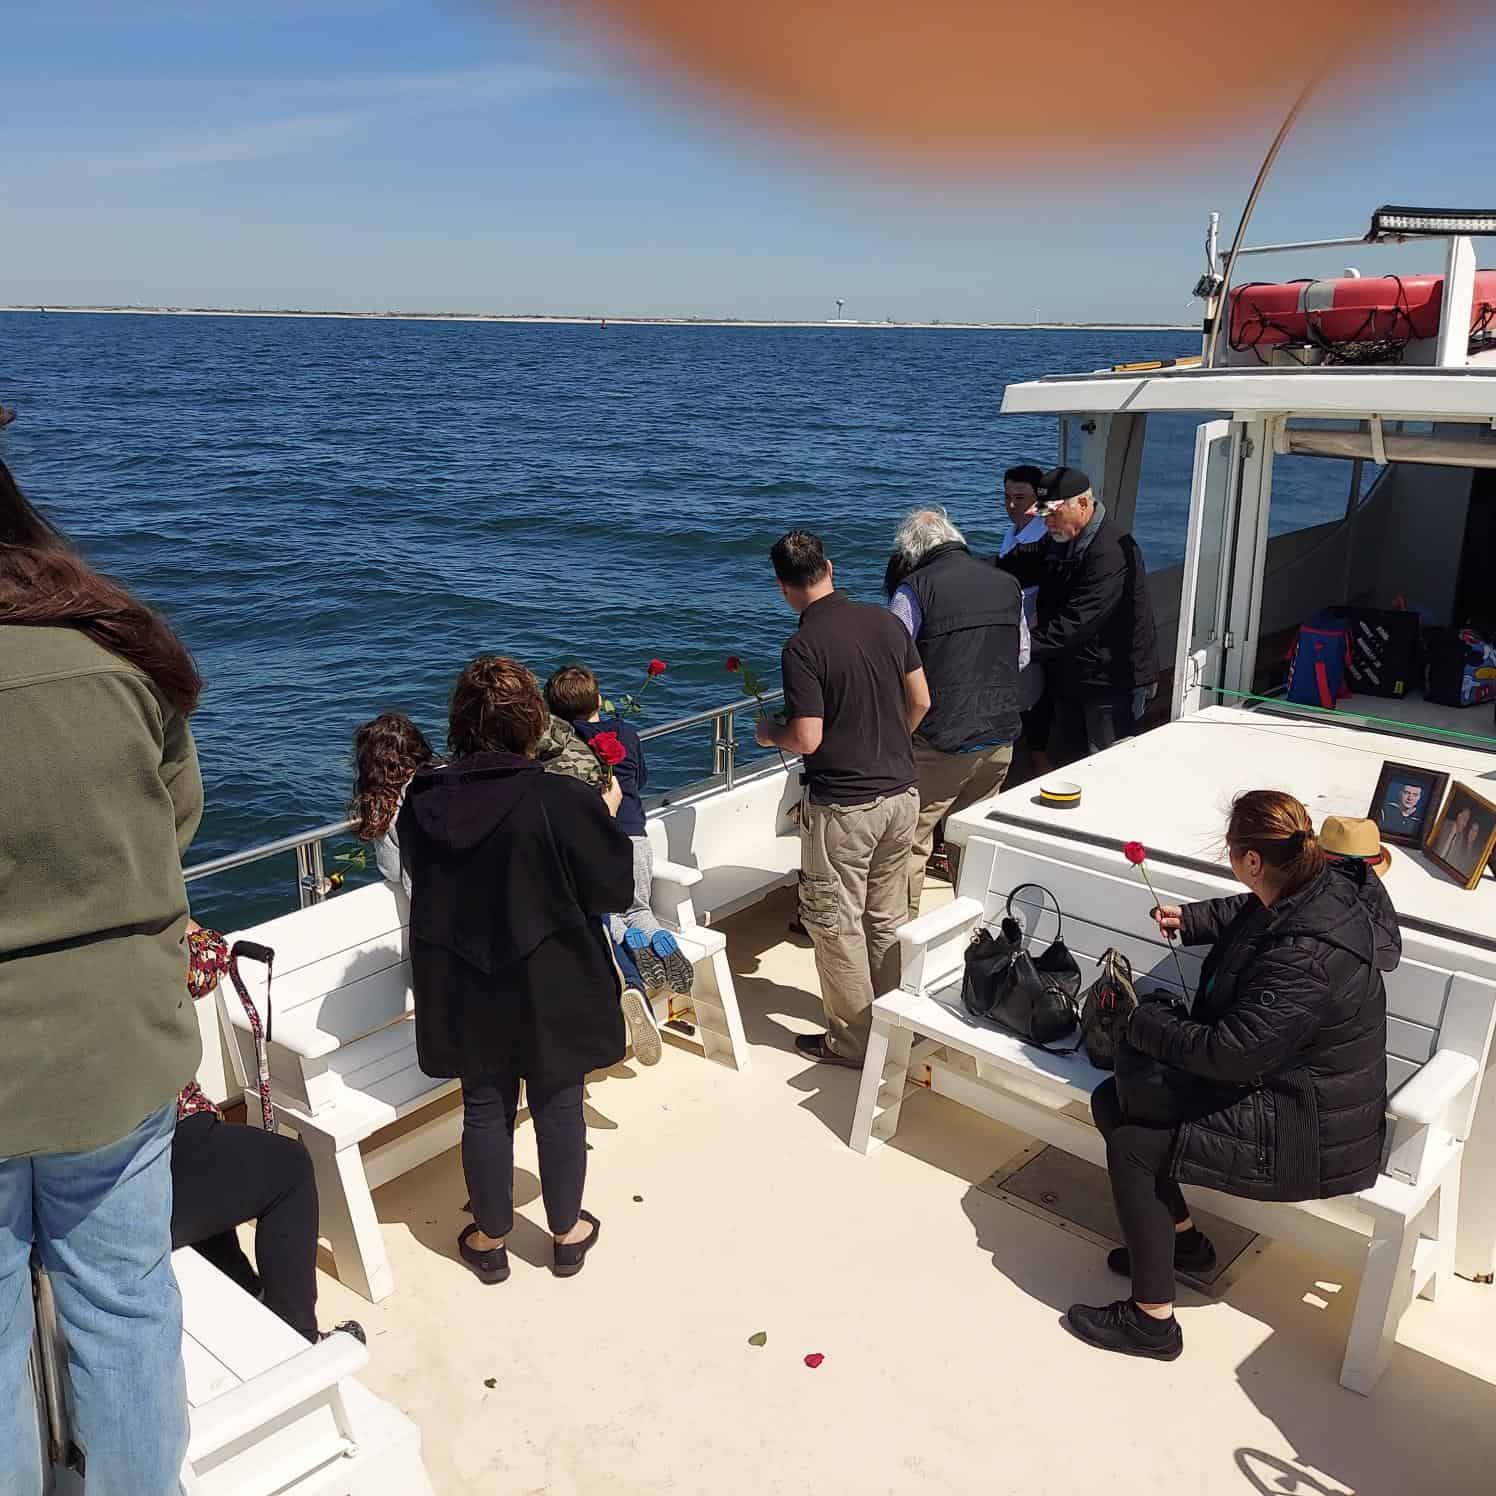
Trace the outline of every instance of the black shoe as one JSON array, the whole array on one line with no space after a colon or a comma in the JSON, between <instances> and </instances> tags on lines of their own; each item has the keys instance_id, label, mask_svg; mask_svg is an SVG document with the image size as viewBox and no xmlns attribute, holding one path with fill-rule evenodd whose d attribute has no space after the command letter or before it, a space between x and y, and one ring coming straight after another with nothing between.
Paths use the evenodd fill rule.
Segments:
<instances>
[{"instance_id":1,"label":"black shoe","mask_svg":"<svg viewBox=\"0 0 1496 1496\"><path fill-rule=\"evenodd\" d=\"M854 1058L841 1055L831 1048L828 1035L824 1033L806 1035L797 1035L794 1042L797 1052L802 1056L816 1062L842 1066L861 1070L863 1062L861 1057Z\"/></svg>"},{"instance_id":2,"label":"black shoe","mask_svg":"<svg viewBox=\"0 0 1496 1496\"><path fill-rule=\"evenodd\" d=\"M636 948L628 946L625 942L625 949L637 968L642 982L647 993L652 993L666 987L669 981L666 964L648 944Z\"/></svg>"},{"instance_id":3,"label":"black shoe","mask_svg":"<svg viewBox=\"0 0 1496 1496\"><path fill-rule=\"evenodd\" d=\"M1105 1306L1072 1305L1061 1323L1077 1338L1094 1347L1133 1356L1171 1361L1178 1358L1183 1348L1182 1333L1176 1319L1172 1316L1166 1321L1158 1320L1136 1308L1131 1300L1122 1299Z\"/></svg>"},{"instance_id":4,"label":"black shoe","mask_svg":"<svg viewBox=\"0 0 1496 1496\"><path fill-rule=\"evenodd\" d=\"M580 1241L572 1244L555 1243L553 1274L558 1277L569 1277L581 1272L587 1254L596 1243L600 1234L600 1221L584 1209L579 1218L590 1223L593 1228L590 1234Z\"/></svg>"},{"instance_id":5,"label":"black shoe","mask_svg":"<svg viewBox=\"0 0 1496 1496\"><path fill-rule=\"evenodd\" d=\"M1207 1273L1216 1266L1216 1253L1212 1242L1195 1228L1188 1232L1176 1233L1174 1260L1175 1271L1195 1275ZM1130 1253L1125 1246L1114 1249L1107 1254L1107 1266L1113 1272L1125 1278L1131 1278Z\"/></svg>"},{"instance_id":6,"label":"black shoe","mask_svg":"<svg viewBox=\"0 0 1496 1496\"><path fill-rule=\"evenodd\" d=\"M694 980L694 966L681 950L677 948L663 955L662 961L667 985L671 992L682 997L690 997Z\"/></svg>"},{"instance_id":7,"label":"black shoe","mask_svg":"<svg viewBox=\"0 0 1496 1496\"><path fill-rule=\"evenodd\" d=\"M469 1238L480 1230L476 1222L463 1229L458 1239L458 1247L461 1258L485 1284L497 1284L508 1280L511 1271L506 1248L502 1247L481 1251L469 1245Z\"/></svg>"},{"instance_id":8,"label":"black shoe","mask_svg":"<svg viewBox=\"0 0 1496 1496\"><path fill-rule=\"evenodd\" d=\"M348 1320L335 1325L332 1330L320 1332L318 1338L319 1342L328 1339L332 1334L343 1333L350 1335L362 1345L367 1346L367 1334L359 1322L352 1320Z\"/></svg>"}]
</instances>

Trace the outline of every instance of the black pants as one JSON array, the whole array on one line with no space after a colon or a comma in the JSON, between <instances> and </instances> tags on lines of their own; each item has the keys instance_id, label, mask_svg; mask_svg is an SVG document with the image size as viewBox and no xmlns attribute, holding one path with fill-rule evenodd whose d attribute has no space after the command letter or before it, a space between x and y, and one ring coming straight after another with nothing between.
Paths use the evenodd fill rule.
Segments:
<instances>
[{"instance_id":1,"label":"black pants","mask_svg":"<svg viewBox=\"0 0 1496 1496\"><path fill-rule=\"evenodd\" d=\"M301 1142L254 1127L226 1124L207 1112L185 1117L177 1126L172 1157L173 1196L172 1247L192 1246L246 1291L262 1296L266 1306L310 1341L316 1341L316 1262L318 1238L318 1199L311 1160ZM258 1273L239 1246L234 1228L250 1220L256 1221L255 1252Z\"/></svg>"},{"instance_id":2,"label":"black pants","mask_svg":"<svg viewBox=\"0 0 1496 1496\"><path fill-rule=\"evenodd\" d=\"M1097 1087L1091 1099L1093 1117L1106 1143L1109 1174L1115 1207L1130 1256L1134 1299L1145 1304L1173 1303L1175 1227L1190 1217L1188 1207L1177 1184L1166 1173L1177 1130L1171 1126L1150 1126L1126 1121L1122 1112L1114 1078Z\"/></svg>"},{"instance_id":3,"label":"black pants","mask_svg":"<svg viewBox=\"0 0 1496 1496\"><path fill-rule=\"evenodd\" d=\"M464 1117L461 1150L465 1178L475 1221L485 1236L506 1237L513 1228L513 1136L522 1077L508 1072L463 1079ZM549 1228L554 1235L566 1234L579 1220L586 1170L586 1149L581 1080L546 1093L529 1085L526 1093L536 1136L543 1199Z\"/></svg>"},{"instance_id":4,"label":"black pants","mask_svg":"<svg viewBox=\"0 0 1496 1496\"><path fill-rule=\"evenodd\" d=\"M1137 691L1127 689L1086 697L1060 697L1056 703L1061 746L1067 762L1094 755L1136 734L1142 706L1146 706L1146 693L1140 706Z\"/></svg>"}]
</instances>

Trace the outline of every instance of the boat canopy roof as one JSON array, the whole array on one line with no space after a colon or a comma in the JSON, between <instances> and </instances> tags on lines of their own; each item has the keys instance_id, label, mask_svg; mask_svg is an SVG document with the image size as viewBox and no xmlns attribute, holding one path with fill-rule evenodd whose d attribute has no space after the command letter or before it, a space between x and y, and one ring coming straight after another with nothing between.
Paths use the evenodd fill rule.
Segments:
<instances>
[{"instance_id":1,"label":"boat canopy roof","mask_svg":"<svg viewBox=\"0 0 1496 1496\"><path fill-rule=\"evenodd\" d=\"M1150 370L1107 370L1084 374L1059 374L1007 386L1001 408L1003 413L1230 412L1245 418L1266 414L1290 413L1308 416L1490 422L1496 415L1496 366L1454 369L1446 367L1185 367Z\"/></svg>"}]
</instances>

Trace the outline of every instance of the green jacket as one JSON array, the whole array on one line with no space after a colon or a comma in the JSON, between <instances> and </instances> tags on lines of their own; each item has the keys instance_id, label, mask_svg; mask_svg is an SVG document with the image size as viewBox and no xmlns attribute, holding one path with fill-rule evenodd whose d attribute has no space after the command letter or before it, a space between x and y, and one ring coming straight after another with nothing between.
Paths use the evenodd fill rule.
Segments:
<instances>
[{"instance_id":1,"label":"green jacket","mask_svg":"<svg viewBox=\"0 0 1496 1496\"><path fill-rule=\"evenodd\" d=\"M605 774L602 763L593 750L568 722L552 715L546 732L538 745L534 756L546 770L575 778L601 791L605 783Z\"/></svg>"},{"instance_id":2,"label":"green jacket","mask_svg":"<svg viewBox=\"0 0 1496 1496\"><path fill-rule=\"evenodd\" d=\"M202 816L203 794L193 738L185 720L160 700L147 676L73 629L0 625L0 1157L94 1149L124 1137L191 1080L200 1060L199 1030L186 989L188 903L180 863Z\"/></svg>"}]
</instances>

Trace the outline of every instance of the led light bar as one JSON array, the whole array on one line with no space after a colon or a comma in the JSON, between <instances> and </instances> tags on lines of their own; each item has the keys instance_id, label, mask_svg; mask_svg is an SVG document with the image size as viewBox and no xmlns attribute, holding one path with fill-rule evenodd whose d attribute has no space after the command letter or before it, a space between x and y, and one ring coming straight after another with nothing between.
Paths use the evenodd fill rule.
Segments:
<instances>
[{"instance_id":1,"label":"led light bar","mask_svg":"<svg viewBox=\"0 0 1496 1496\"><path fill-rule=\"evenodd\" d=\"M1384 205L1374 212L1368 240L1414 236L1447 236L1451 235L1496 236L1496 210L1477 210L1437 209Z\"/></svg>"}]
</instances>

